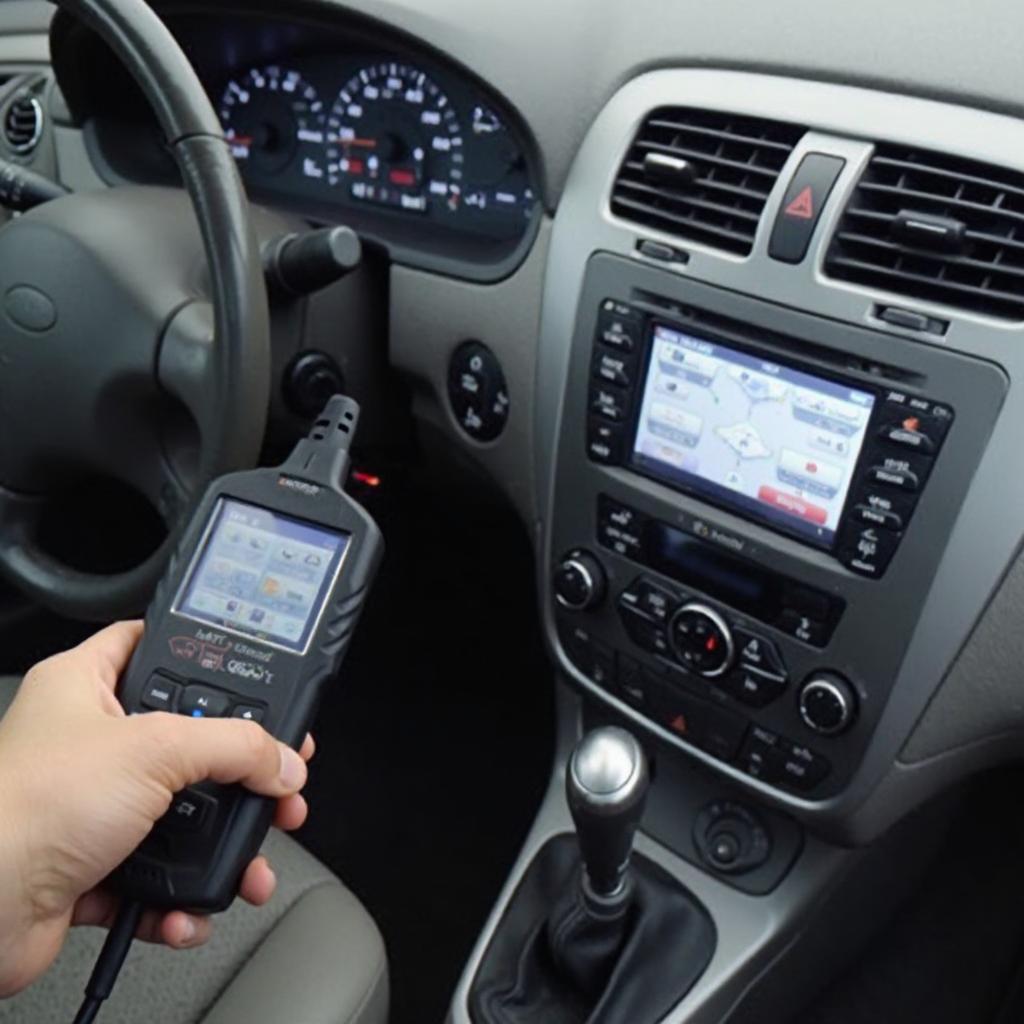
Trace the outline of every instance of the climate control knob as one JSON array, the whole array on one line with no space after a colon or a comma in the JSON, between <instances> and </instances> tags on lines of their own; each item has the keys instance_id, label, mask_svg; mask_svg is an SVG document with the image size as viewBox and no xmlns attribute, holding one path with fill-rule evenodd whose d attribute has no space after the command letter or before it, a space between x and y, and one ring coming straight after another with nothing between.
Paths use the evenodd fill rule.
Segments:
<instances>
[{"instance_id":1,"label":"climate control knob","mask_svg":"<svg viewBox=\"0 0 1024 1024\"><path fill-rule=\"evenodd\" d=\"M733 635L727 622L713 609L698 603L691 603L683 606L673 617L669 625L669 642L675 655L685 668L706 678L715 678L724 674L732 667L735 654Z\"/></svg>"},{"instance_id":2,"label":"climate control knob","mask_svg":"<svg viewBox=\"0 0 1024 1024\"><path fill-rule=\"evenodd\" d=\"M555 570L553 584L556 599L561 606L574 611L589 610L599 605L604 598L607 587L605 572L598 559L586 551L576 550L567 554Z\"/></svg>"},{"instance_id":3,"label":"climate control knob","mask_svg":"<svg viewBox=\"0 0 1024 1024\"><path fill-rule=\"evenodd\" d=\"M799 696L799 711L805 724L819 734L833 736L844 732L852 725L857 713L857 700L854 690L846 680L834 673L818 673L804 684Z\"/></svg>"}]
</instances>

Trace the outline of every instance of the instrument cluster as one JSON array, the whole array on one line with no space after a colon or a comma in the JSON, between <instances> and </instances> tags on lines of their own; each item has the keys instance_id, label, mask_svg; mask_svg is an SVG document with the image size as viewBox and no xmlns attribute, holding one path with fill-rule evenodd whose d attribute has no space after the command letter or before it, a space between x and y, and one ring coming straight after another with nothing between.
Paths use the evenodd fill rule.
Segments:
<instances>
[{"instance_id":1,"label":"instrument cluster","mask_svg":"<svg viewBox=\"0 0 1024 1024\"><path fill-rule=\"evenodd\" d=\"M536 204L528 159L503 116L469 85L444 72L386 56L340 61L332 56L312 56L292 61L261 64L231 74L213 91L216 109L245 181L255 195L351 210L419 222L431 229L473 235L501 242L521 239L535 214Z\"/></svg>"}]
</instances>

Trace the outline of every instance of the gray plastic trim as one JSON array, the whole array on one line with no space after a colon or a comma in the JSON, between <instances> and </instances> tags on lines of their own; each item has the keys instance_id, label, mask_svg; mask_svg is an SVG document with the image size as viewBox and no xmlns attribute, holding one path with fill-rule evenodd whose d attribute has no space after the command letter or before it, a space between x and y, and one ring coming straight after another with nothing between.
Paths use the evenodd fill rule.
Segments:
<instances>
[{"instance_id":1,"label":"gray plastic trim","mask_svg":"<svg viewBox=\"0 0 1024 1024\"><path fill-rule=\"evenodd\" d=\"M1013 386L1024 374L1024 327L826 279L821 271L824 249L873 146L863 139L895 140L1024 170L1024 123L1011 118L946 104L854 88L737 72L706 70L664 70L642 75L621 88L594 122L572 169L552 235L541 328L536 434L538 503L546 526L552 517L558 444L570 351L587 264L592 254L603 250L660 267L667 279L679 275L839 321L868 326L892 335L896 363L900 344L927 345L968 354L1002 366L1012 388L941 561L889 701L860 768L845 793L817 803L747 785L803 818L857 841L868 841L935 788L948 784L950 774L937 765L930 785L926 766L910 774L894 767L899 752L1020 547L1023 525L1003 510L1024 508L1024 475L1006 472L1019 463L1024 410L1013 398ZM635 130L649 110L667 102L788 120L798 117L814 127L797 146L770 199L750 258L734 257L619 221L607 205L612 182ZM806 262L795 267L767 258L767 240L791 172L809 150L840 155L847 163L824 210ZM881 324L872 314L878 302L913 308L950 321L942 339ZM690 252L689 264L663 267L634 253L639 237L662 239ZM545 628L556 651L546 567L551 564L550 530L546 528L539 561ZM585 681L559 652L560 668L583 685Z\"/></svg>"}]
</instances>

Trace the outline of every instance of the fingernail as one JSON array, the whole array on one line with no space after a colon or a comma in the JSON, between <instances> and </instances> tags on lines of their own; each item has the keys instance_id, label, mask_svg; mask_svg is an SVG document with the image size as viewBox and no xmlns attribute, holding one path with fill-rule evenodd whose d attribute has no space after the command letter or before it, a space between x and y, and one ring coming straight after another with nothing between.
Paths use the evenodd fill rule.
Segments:
<instances>
[{"instance_id":1,"label":"fingernail","mask_svg":"<svg viewBox=\"0 0 1024 1024\"><path fill-rule=\"evenodd\" d=\"M304 762L297 753L287 746L280 745L281 762L279 776L280 782L287 790L299 790L306 780L306 767Z\"/></svg>"},{"instance_id":2,"label":"fingernail","mask_svg":"<svg viewBox=\"0 0 1024 1024\"><path fill-rule=\"evenodd\" d=\"M192 918L186 916L183 927L181 942L185 945L191 944L196 938L197 934L197 926L195 922Z\"/></svg>"}]
</instances>

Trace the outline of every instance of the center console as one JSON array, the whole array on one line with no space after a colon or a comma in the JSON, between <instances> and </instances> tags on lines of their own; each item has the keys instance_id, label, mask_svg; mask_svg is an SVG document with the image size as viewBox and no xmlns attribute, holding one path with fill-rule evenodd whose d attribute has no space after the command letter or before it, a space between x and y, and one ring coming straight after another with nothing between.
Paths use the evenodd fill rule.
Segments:
<instances>
[{"instance_id":1,"label":"center console","mask_svg":"<svg viewBox=\"0 0 1024 1024\"><path fill-rule=\"evenodd\" d=\"M1024 371L1024 322L1004 307L1006 259L979 243L1019 245L1001 224L1003 200L960 192L1019 164L1024 126L978 111L826 84L722 71L652 71L623 86L594 123L574 165L552 232L537 360L535 465L543 625L557 668L559 743L551 787L454 998L453 1024L482 1023L468 1008L474 979L559 837L573 829L560 778L582 733L608 726L628 729L651 758L651 796L636 839L638 854L665 868L707 911L716 931L711 961L664 1021L691 1024L785 1019L801 995L854 955L882 915L912 884L949 817L944 806L912 812L971 773L1019 752L1017 641L1005 634L1019 600L999 600L1021 548L1024 476L1018 472L1024 408L1007 398ZM962 204L943 219L938 204Z\"/></svg>"},{"instance_id":2,"label":"center console","mask_svg":"<svg viewBox=\"0 0 1024 1024\"><path fill-rule=\"evenodd\" d=\"M840 792L855 769L886 701L939 559L1004 397L1005 378L989 364L758 302L609 255L596 255L589 261L571 353L558 455L550 575L560 652L584 689L728 773L808 800Z\"/></svg>"}]
</instances>

